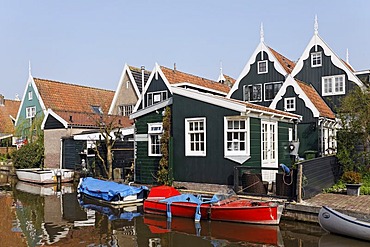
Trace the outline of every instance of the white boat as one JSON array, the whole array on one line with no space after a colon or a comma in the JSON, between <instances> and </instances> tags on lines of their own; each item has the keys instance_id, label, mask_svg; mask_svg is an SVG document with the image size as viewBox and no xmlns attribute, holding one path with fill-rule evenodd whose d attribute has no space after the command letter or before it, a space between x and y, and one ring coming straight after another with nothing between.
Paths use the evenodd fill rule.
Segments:
<instances>
[{"instance_id":1,"label":"white boat","mask_svg":"<svg viewBox=\"0 0 370 247\"><path fill-rule=\"evenodd\" d=\"M34 183L45 184L56 183L58 182L58 178L59 176L62 183L66 182L70 182L73 181L74 177L74 170L68 169L46 168L43 169L39 168L29 168L25 169L18 169L16 170L16 174L19 180Z\"/></svg>"},{"instance_id":2,"label":"white boat","mask_svg":"<svg viewBox=\"0 0 370 247\"><path fill-rule=\"evenodd\" d=\"M356 218L343 214L337 211L325 206L324 206L319 210L318 220L321 227L326 231L332 233L350 237L365 240L370 241L370 222L361 221Z\"/></svg>"}]
</instances>

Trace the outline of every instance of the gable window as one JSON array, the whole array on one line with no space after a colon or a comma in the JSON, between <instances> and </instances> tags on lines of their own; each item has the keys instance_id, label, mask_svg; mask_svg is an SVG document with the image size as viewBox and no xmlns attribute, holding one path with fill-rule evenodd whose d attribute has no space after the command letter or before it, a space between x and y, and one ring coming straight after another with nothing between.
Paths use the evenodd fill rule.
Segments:
<instances>
[{"instance_id":1,"label":"gable window","mask_svg":"<svg viewBox=\"0 0 370 247\"><path fill-rule=\"evenodd\" d=\"M185 119L185 155L188 156L206 156L206 118L192 118L188 119Z\"/></svg>"},{"instance_id":2,"label":"gable window","mask_svg":"<svg viewBox=\"0 0 370 247\"><path fill-rule=\"evenodd\" d=\"M152 105L163 101L167 99L168 98L168 94L167 91L161 91L157 92L151 92L147 93L147 100L146 105L147 107Z\"/></svg>"},{"instance_id":3,"label":"gable window","mask_svg":"<svg viewBox=\"0 0 370 247\"><path fill-rule=\"evenodd\" d=\"M345 76L343 75L338 75L336 76L331 76L323 77L322 80L322 94L323 96L334 95L338 95L345 94Z\"/></svg>"},{"instance_id":4,"label":"gable window","mask_svg":"<svg viewBox=\"0 0 370 247\"><path fill-rule=\"evenodd\" d=\"M135 105L122 105L118 106L118 114L122 116L128 116L132 113L134 106Z\"/></svg>"},{"instance_id":5,"label":"gable window","mask_svg":"<svg viewBox=\"0 0 370 247\"><path fill-rule=\"evenodd\" d=\"M130 81L127 81L126 84L126 88L128 89L130 85Z\"/></svg>"},{"instance_id":6,"label":"gable window","mask_svg":"<svg viewBox=\"0 0 370 247\"><path fill-rule=\"evenodd\" d=\"M259 61L258 64L258 74L263 74L268 72L267 60L263 60L265 61Z\"/></svg>"},{"instance_id":7,"label":"gable window","mask_svg":"<svg viewBox=\"0 0 370 247\"><path fill-rule=\"evenodd\" d=\"M34 92L30 91L28 93L28 100L32 100L33 98L33 93Z\"/></svg>"},{"instance_id":8,"label":"gable window","mask_svg":"<svg viewBox=\"0 0 370 247\"><path fill-rule=\"evenodd\" d=\"M148 155L151 156L162 156L161 151L161 145L160 140L163 132L163 128L162 123L148 123Z\"/></svg>"},{"instance_id":9,"label":"gable window","mask_svg":"<svg viewBox=\"0 0 370 247\"><path fill-rule=\"evenodd\" d=\"M268 101L270 101L274 99L280 89L282 85L282 82L278 82L274 83L267 83L263 86L265 86L265 96L264 94L265 99L263 100Z\"/></svg>"},{"instance_id":10,"label":"gable window","mask_svg":"<svg viewBox=\"0 0 370 247\"><path fill-rule=\"evenodd\" d=\"M262 100L262 85L260 84L256 84L258 85L250 85L244 86L244 100L250 102L258 102Z\"/></svg>"},{"instance_id":11,"label":"gable window","mask_svg":"<svg viewBox=\"0 0 370 247\"><path fill-rule=\"evenodd\" d=\"M26 118L31 118L35 117L36 113L36 106L31 106L33 107L27 107L26 110Z\"/></svg>"},{"instance_id":12,"label":"gable window","mask_svg":"<svg viewBox=\"0 0 370 247\"><path fill-rule=\"evenodd\" d=\"M322 53L320 52L314 52L316 53L311 53L311 67L318 67L322 66Z\"/></svg>"},{"instance_id":13,"label":"gable window","mask_svg":"<svg viewBox=\"0 0 370 247\"><path fill-rule=\"evenodd\" d=\"M287 111L295 111L296 109L296 99L295 97L292 97L288 98L284 98L284 110Z\"/></svg>"}]
</instances>

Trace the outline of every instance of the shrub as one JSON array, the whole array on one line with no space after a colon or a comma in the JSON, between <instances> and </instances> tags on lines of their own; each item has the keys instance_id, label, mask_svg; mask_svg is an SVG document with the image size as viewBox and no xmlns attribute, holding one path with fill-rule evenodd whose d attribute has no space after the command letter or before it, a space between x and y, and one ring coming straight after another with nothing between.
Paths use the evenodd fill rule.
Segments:
<instances>
[{"instance_id":1,"label":"shrub","mask_svg":"<svg viewBox=\"0 0 370 247\"><path fill-rule=\"evenodd\" d=\"M361 182L362 181L362 177L360 173L353 171L347 171L345 172L344 172L341 178L344 183L351 184L357 184Z\"/></svg>"},{"instance_id":2,"label":"shrub","mask_svg":"<svg viewBox=\"0 0 370 247\"><path fill-rule=\"evenodd\" d=\"M39 141L35 141L37 142L30 143L21 147L19 150L13 152L12 155L13 162L16 169L25 168L35 168L42 167L44 158L44 149L43 144Z\"/></svg>"}]
</instances>

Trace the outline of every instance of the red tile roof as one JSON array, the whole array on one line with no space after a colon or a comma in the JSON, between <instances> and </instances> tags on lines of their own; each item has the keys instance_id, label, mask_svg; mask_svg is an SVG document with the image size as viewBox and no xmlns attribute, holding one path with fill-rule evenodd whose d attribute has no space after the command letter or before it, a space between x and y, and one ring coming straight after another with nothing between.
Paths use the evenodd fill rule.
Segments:
<instances>
[{"instance_id":1,"label":"red tile roof","mask_svg":"<svg viewBox=\"0 0 370 247\"><path fill-rule=\"evenodd\" d=\"M14 126L13 122L11 118L12 116L15 120L16 119L19 107L20 107L21 101L4 99L4 104L0 106L0 134L14 134Z\"/></svg>"},{"instance_id":2,"label":"red tile roof","mask_svg":"<svg viewBox=\"0 0 370 247\"><path fill-rule=\"evenodd\" d=\"M90 113L92 112L79 112L63 110L55 110L54 112L68 123L69 126L82 127L88 127L95 128L99 126L100 116L101 115ZM134 123L132 119L131 121L128 116L119 116L107 115L103 115L102 117L102 121L106 124L113 124L113 126L118 127L125 128L130 126Z\"/></svg>"},{"instance_id":3,"label":"red tile roof","mask_svg":"<svg viewBox=\"0 0 370 247\"><path fill-rule=\"evenodd\" d=\"M71 84L49 80L34 78L35 83L46 108L46 109L50 108L53 110L64 110L80 112L92 112L92 106L100 106L103 112L103 113L107 113L109 109L111 103L114 96L114 91L107 90Z\"/></svg>"},{"instance_id":4,"label":"red tile roof","mask_svg":"<svg viewBox=\"0 0 370 247\"><path fill-rule=\"evenodd\" d=\"M320 116L329 118L334 119L335 119L335 115L333 112L325 102L314 88L314 87L296 79L296 80L298 84L318 110L320 114Z\"/></svg>"},{"instance_id":5,"label":"red tile roof","mask_svg":"<svg viewBox=\"0 0 370 247\"><path fill-rule=\"evenodd\" d=\"M200 77L175 70L167 68L163 66L159 66L170 84L182 83L186 82L189 83L221 92L228 93L230 89L230 87L225 84L224 84L214 81Z\"/></svg>"},{"instance_id":6,"label":"red tile roof","mask_svg":"<svg viewBox=\"0 0 370 247\"><path fill-rule=\"evenodd\" d=\"M270 47L269 48L273 54L286 71L287 73L291 73L295 65L295 63L279 53Z\"/></svg>"}]
</instances>

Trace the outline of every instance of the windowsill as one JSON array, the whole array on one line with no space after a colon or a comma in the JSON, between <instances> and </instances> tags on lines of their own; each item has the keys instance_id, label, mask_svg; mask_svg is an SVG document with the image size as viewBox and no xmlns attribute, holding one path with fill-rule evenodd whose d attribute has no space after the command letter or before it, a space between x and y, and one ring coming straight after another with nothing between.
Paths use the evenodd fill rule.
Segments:
<instances>
[{"instance_id":1,"label":"windowsill","mask_svg":"<svg viewBox=\"0 0 370 247\"><path fill-rule=\"evenodd\" d=\"M345 92L338 92L336 93L323 93L322 96L334 96L341 95L345 95Z\"/></svg>"},{"instance_id":2,"label":"windowsill","mask_svg":"<svg viewBox=\"0 0 370 247\"><path fill-rule=\"evenodd\" d=\"M224 158L231 160L237 163L242 164L251 158L251 156L249 155L225 155Z\"/></svg>"}]
</instances>

